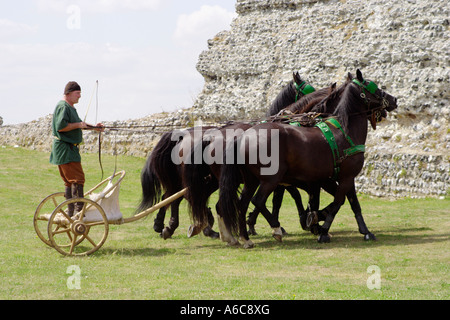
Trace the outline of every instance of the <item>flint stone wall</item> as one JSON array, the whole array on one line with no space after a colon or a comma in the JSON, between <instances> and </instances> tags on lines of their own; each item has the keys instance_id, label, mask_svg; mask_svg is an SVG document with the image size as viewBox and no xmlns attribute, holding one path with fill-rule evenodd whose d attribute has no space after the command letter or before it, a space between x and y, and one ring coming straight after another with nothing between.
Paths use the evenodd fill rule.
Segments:
<instances>
[{"instance_id":1,"label":"flint stone wall","mask_svg":"<svg viewBox=\"0 0 450 320\"><path fill-rule=\"evenodd\" d=\"M168 131L170 126L176 127L191 126L196 118L211 123L234 119L259 119L283 86L291 79L292 71L299 71L302 77L318 89L334 82L343 83L348 72L354 73L358 67L365 75L397 97L399 108L380 124L376 131L370 130L367 142L365 166L357 179L357 191L377 196L401 197L446 196L450 189L450 125L449 83L450 73L449 8L441 0L410 0L397 2L378 0L368 3L346 0L337 1L279 0L238 0L236 6L237 16L232 23L230 30L221 32L208 41L208 49L200 55L197 67L206 82L192 109L153 115L141 119L109 123L105 125L145 126L141 132L130 131L112 132L104 135L103 150L112 154L115 140L118 153L145 157L157 142L162 131ZM25 124L0 127L0 145L17 145L50 152L51 140L50 116ZM85 132L85 144L81 149L86 152L97 152L97 134Z\"/></svg>"}]
</instances>

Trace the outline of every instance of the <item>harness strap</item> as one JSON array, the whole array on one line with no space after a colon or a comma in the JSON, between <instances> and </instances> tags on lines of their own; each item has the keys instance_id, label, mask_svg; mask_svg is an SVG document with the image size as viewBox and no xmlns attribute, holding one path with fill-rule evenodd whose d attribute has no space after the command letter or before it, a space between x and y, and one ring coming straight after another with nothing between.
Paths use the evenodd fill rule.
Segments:
<instances>
[{"instance_id":1,"label":"harness strap","mask_svg":"<svg viewBox=\"0 0 450 320\"><path fill-rule=\"evenodd\" d=\"M300 93L304 96L315 91L315 88L312 86L303 81L301 84L298 84L294 82L296 89L297 93L295 99L295 103L298 100Z\"/></svg>"},{"instance_id":2,"label":"harness strap","mask_svg":"<svg viewBox=\"0 0 450 320\"><path fill-rule=\"evenodd\" d=\"M332 179L336 180L340 171L340 164L345 158L353 155L359 153L365 153L365 145L355 145L349 136L345 133L340 124L336 119L332 118L322 122L315 125L321 130L329 145L333 156L333 167L334 167ZM340 157L339 152L337 145L336 140L329 126L329 123L341 131L346 139L350 145L350 148L344 149L343 152L344 153L343 157Z\"/></svg>"},{"instance_id":3,"label":"harness strap","mask_svg":"<svg viewBox=\"0 0 450 320\"><path fill-rule=\"evenodd\" d=\"M339 153L337 145L333 134L326 122L321 122L316 125L322 132L330 147L333 157L333 175L332 177L335 181L340 171L340 167L337 162L338 162L339 158Z\"/></svg>"}]
</instances>

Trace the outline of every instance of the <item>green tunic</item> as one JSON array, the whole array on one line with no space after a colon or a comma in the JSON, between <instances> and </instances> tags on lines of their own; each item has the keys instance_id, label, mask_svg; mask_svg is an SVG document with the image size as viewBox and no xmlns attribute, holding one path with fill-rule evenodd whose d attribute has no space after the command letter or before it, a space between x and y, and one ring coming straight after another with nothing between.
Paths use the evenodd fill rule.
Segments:
<instances>
[{"instance_id":1,"label":"green tunic","mask_svg":"<svg viewBox=\"0 0 450 320\"><path fill-rule=\"evenodd\" d=\"M53 114L52 125L52 133L55 138L53 142L52 151L50 157L50 163L58 165L74 162L81 162L81 157L79 151L78 146L82 141L82 129L77 129L66 132L59 132L57 131L63 129L70 123L82 122L77 113L76 109L63 100L57 104L57 105Z\"/></svg>"}]
</instances>

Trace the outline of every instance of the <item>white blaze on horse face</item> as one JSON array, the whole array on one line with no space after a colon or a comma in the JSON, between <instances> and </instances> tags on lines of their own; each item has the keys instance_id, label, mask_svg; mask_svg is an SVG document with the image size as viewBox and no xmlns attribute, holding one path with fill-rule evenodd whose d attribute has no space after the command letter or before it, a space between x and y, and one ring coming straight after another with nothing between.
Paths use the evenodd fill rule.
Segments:
<instances>
[{"instance_id":1,"label":"white blaze on horse face","mask_svg":"<svg viewBox=\"0 0 450 320\"><path fill-rule=\"evenodd\" d=\"M268 129L260 129L257 131L252 128L247 130L240 140L238 142L238 164L261 164L262 166L260 170L261 175L273 175L277 173L279 168L279 129L270 129L270 139L268 136ZM266 166L270 164L270 167Z\"/></svg>"}]
</instances>

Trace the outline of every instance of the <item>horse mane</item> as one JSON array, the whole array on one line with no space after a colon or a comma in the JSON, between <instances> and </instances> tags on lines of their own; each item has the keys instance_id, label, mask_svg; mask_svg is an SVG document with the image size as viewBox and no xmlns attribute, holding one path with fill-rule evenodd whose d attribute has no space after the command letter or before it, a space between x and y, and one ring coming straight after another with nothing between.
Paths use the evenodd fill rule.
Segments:
<instances>
[{"instance_id":1,"label":"horse mane","mask_svg":"<svg viewBox=\"0 0 450 320\"><path fill-rule=\"evenodd\" d=\"M334 117L338 120L342 127L343 127L344 131L348 133L347 130L348 125L350 116L361 112L360 108L361 102L359 89L352 85L350 85L352 80L348 79L338 90L341 92L333 99L337 105L332 115Z\"/></svg>"},{"instance_id":2,"label":"horse mane","mask_svg":"<svg viewBox=\"0 0 450 320\"><path fill-rule=\"evenodd\" d=\"M331 94L334 88L332 84L332 86L321 89L302 97L301 99L285 108L295 114L300 114L310 112L317 105L318 101L322 100Z\"/></svg>"},{"instance_id":3,"label":"horse mane","mask_svg":"<svg viewBox=\"0 0 450 320\"><path fill-rule=\"evenodd\" d=\"M293 84L294 80L291 80L282 90L277 96L271 105L266 113L266 116L270 116L275 115L281 111L287 105L288 105L293 101L293 97L295 97L296 93L295 89L293 88Z\"/></svg>"}]
</instances>

